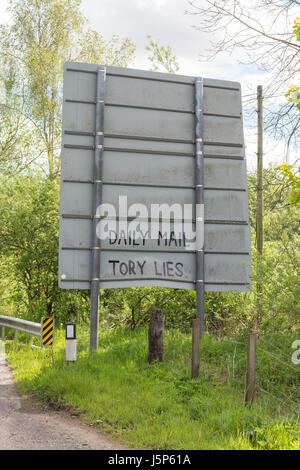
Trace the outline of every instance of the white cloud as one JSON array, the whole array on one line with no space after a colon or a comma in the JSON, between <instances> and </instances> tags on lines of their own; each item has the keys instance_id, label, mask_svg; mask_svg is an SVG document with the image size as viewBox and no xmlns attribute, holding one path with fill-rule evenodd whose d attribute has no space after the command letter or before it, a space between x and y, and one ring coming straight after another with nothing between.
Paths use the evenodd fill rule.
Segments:
<instances>
[{"instance_id":1,"label":"white cloud","mask_svg":"<svg viewBox=\"0 0 300 470\"><path fill-rule=\"evenodd\" d=\"M1 0L0 3L0 22L2 22L6 21L7 17L6 11L7 5L7 0Z\"/></svg>"},{"instance_id":2,"label":"white cloud","mask_svg":"<svg viewBox=\"0 0 300 470\"><path fill-rule=\"evenodd\" d=\"M184 14L189 7L188 0L82 0L82 10L93 28L100 32L107 40L114 34L133 39L137 46L136 59L133 67L147 69L151 65L147 59L148 53L145 49L148 34L164 45L170 45L179 62L180 68L179 73L193 76L197 75L215 78L238 81L242 83L242 90L244 95L255 92L257 84L265 85L269 81L270 73L261 73L255 65L241 65L238 60L243 58L238 51L232 56L224 54L220 56L212 62L199 62L199 54L207 48L210 37L196 30L192 25L197 25L197 16ZM285 143L265 136L265 166L274 161L278 163L284 159L285 151ZM245 129L246 151L249 162L248 167L250 171L254 170L256 163L256 138L254 129ZM7 0L0 0L0 21L5 22L8 18L4 13L7 4ZM290 161L295 160L295 153L291 150ZM206 0L199 0L203 5ZM244 123L249 127L251 124ZM212 35L218 34L214 31ZM284 22L283 18L279 21Z\"/></svg>"},{"instance_id":3,"label":"white cloud","mask_svg":"<svg viewBox=\"0 0 300 470\"><path fill-rule=\"evenodd\" d=\"M118 34L121 36L127 36L133 39L137 45L136 63L135 66L142 68L149 68L149 63L147 59L148 54L145 50L145 46L147 42L147 35L151 35L155 40L159 40L162 44L171 46L181 65L181 73L190 73L197 68L199 71L200 67L196 62L199 51L206 43L202 34L194 30L191 26L193 19L189 16L185 15L185 11L188 5L187 0L126 0L102 0L100 9L98 0L83 0L83 10L90 21L93 27L103 34L107 38L114 34Z\"/></svg>"}]
</instances>

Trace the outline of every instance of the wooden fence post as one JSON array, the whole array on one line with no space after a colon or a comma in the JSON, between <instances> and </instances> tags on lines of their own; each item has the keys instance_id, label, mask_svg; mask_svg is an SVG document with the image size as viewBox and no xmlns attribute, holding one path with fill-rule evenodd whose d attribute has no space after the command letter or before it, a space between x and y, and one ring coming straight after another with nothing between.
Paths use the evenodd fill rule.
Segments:
<instances>
[{"instance_id":1,"label":"wooden fence post","mask_svg":"<svg viewBox=\"0 0 300 470\"><path fill-rule=\"evenodd\" d=\"M247 405L252 403L254 397L255 391L255 379L256 357L256 334L252 333L249 333L248 338L247 362L246 380L245 391L245 404Z\"/></svg>"},{"instance_id":2,"label":"wooden fence post","mask_svg":"<svg viewBox=\"0 0 300 470\"><path fill-rule=\"evenodd\" d=\"M148 334L149 351L148 352L148 362L150 363L155 360L162 362L163 361L164 345L164 317L163 310L153 308L150 312L150 322Z\"/></svg>"},{"instance_id":3,"label":"wooden fence post","mask_svg":"<svg viewBox=\"0 0 300 470\"><path fill-rule=\"evenodd\" d=\"M200 365L199 352L200 330L200 318L198 317L194 319L193 318L192 327L192 378L195 378L199 376L199 369Z\"/></svg>"}]
</instances>

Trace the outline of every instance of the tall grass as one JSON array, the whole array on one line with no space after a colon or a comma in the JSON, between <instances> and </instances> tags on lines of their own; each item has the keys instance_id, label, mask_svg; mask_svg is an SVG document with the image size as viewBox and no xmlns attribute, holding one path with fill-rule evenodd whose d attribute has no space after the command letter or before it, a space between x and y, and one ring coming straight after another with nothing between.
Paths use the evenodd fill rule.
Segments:
<instances>
[{"instance_id":1,"label":"tall grass","mask_svg":"<svg viewBox=\"0 0 300 470\"><path fill-rule=\"evenodd\" d=\"M190 336L175 330L167 330L165 341L165 359L163 363L147 364L147 332L143 329L132 331L120 329L101 333L99 350L90 354L88 350L88 331L81 331L78 340L78 361L73 364L65 364L63 332L57 332L54 350L33 350L27 345L16 343L10 346L8 356L21 390L34 396L43 401L70 405L83 412L83 419L118 437L122 441L135 448L174 449L300 449L299 419L297 412L299 397L293 388L299 386L299 373L287 367L274 371L274 358L258 350L258 379L268 380L262 388L269 386L268 393L259 393L252 407L244 407L243 385L246 357L245 338L239 337L236 342L223 341L207 336L201 344L201 371L198 379L190 379L191 342ZM291 343L287 340L282 340L287 354ZM284 394L285 399L279 394L277 388ZM275 337L269 340L275 342Z\"/></svg>"}]
</instances>

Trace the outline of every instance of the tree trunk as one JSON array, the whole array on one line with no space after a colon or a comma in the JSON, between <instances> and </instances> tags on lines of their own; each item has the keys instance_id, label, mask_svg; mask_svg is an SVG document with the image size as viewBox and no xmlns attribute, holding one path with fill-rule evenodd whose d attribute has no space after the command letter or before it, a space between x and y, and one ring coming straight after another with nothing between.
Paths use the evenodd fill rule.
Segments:
<instances>
[{"instance_id":1,"label":"tree trunk","mask_svg":"<svg viewBox=\"0 0 300 470\"><path fill-rule=\"evenodd\" d=\"M164 344L164 317L163 310L159 309L152 309L150 312L150 324L148 334L149 349L148 356L148 362L150 363L156 360L163 362Z\"/></svg>"}]
</instances>

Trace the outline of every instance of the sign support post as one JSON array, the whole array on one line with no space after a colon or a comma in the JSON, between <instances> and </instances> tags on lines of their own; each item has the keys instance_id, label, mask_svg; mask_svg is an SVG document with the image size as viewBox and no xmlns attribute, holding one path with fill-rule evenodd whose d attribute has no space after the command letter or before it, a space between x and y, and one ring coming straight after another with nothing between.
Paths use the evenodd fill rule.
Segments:
<instances>
[{"instance_id":1,"label":"sign support post","mask_svg":"<svg viewBox=\"0 0 300 470\"><path fill-rule=\"evenodd\" d=\"M204 284L204 176L203 147L203 80L200 76L195 79L195 189L196 219L196 303L197 315L200 319L200 338L203 334L205 329L204 295L205 291Z\"/></svg>"},{"instance_id":2,"label":"sign support post","mask_svg":"<svg viewBox=\"0 0 300 470\"><path fill-rule=\"evenodd\" d=\"M103 158L104 136L103 132L104 114L104 101L105 89L106 71L105 67L101 67L97 71L96 100L95 131L94 167L93 196L92 246L91 249L91 267L90 298L91 304L90 327L90 350L96 350L98 347L98 333L99 311L100 270L100 239L97 235L97 227L99 220L97 213L98 208L102 201L102 184L103 162Z\"/></svg>"}]
</instances>

